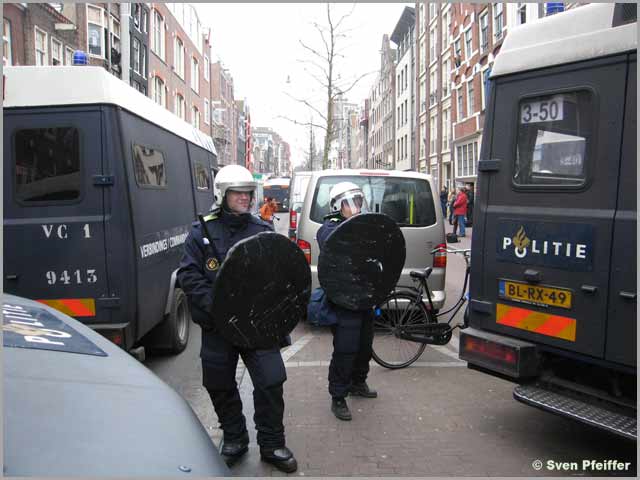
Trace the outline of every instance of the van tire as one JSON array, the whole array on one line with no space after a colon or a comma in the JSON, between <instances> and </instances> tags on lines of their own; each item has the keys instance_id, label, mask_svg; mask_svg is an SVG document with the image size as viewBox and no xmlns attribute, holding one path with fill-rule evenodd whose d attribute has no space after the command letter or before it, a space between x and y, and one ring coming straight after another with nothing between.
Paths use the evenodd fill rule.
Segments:
<instances>
[{"instance_id":1,"label":"van tire","mask_svg":"<svg viewBox=\"0 0 640 480\"><path fill-rule=\"evenodd\" d=\"M187 346L189 338L191 319L187 298L183 290L179 288L175 288L171 304L171 309L165 320L154 329L151 333L148 347L153 353L168 354L178 354L185 350Z\"/></svg>"}]
</instances>

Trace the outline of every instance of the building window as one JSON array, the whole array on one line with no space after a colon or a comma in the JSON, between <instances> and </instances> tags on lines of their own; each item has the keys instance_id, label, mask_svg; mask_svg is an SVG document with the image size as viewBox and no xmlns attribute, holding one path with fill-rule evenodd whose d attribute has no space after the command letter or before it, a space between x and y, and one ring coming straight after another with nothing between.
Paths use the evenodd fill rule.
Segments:
<instances>
[{"instance_id":1,"label":"building window","mask_svg":"<svg viewBox=\"0 0 640 480\"><path fill-rule=\"evenodd\" d=\"M494 35L496 41L502 38L503 20L503 7L502 3L493 3L494 21Z\"/></svg>"},{"instance_id":2,"label":"building window","mask_svg":"<svg viewBox=\"0 0 640 480\"><path fill-rule=\"evenodd\" d=\"M205 124L209 125L210 123L210 107L209 100L205 98L204 101L204 120Z\"/></svg>"},{"instance_id":3,"label":"building window","mask_svg":"<svg viewBox=\"0 0 640 480\"><path fill-rule=\"evenodd\" d=\"M152 49L164 62L165 56L165 34L164 19L157 10L154 10L153 15L153 21Z\"/></svg>"},{"instance_id":4,"label":"building window","mask_svg":"<svg viewBox=\"0 0 640 480\"><path fill-rule=\"evenodd\" d=\"M437 72L435 69L430 75L430 100L429 105L432 106L436 104L437 100Z\"/></svg>"},{"instance_id":5,"label":"building window","mask_svg":"<svg viewBox=\"0 0 640 480\"><path fill-rule=\"evenodd\" d=\"M11 24L7 19L3 18L3 65L12 65L12 54L11 31Z\"/></svg>"},{"instance_id":6,"label":"building window","mask_svg":"<svg viewBox=\"0 0 640 480\"><path fill-rule=\"evenodd\" d=\"M462 52L461 41L459 37L454 43L454 57L455 67L457 68L461 65L462 57Z\"/></svg>"},{"instance_id":7,"label":"building window","mask_svg":"<svg viewBox=\"0 0 640 480\"><path fill-rule=\"evenodd\" d=\"M484 51L488 49L488 12L485 11L484 13L480 15L479 19L480 37L480 51Z\"/></svg>"},{"instance_id":8,"label":"building window","mask_svg":"<svg viewBox=\"0 0 640 480\"><path fill-rule=\"evenodd\" d=\"M138 39L134 37L132 44L132 58L133 68L134 72L139 74L141 73L140 66L140 55L141 45Z\"/></svg>"},{"instance_id":9,"label":"building window","mask_svg":"<svg viewBox=\"0 0 640 480\"><path fill-rule=\"evenodd\" d=\"M197 94L199 91L199 71L198 60L194 57L192 57L191 68L191 87Z\"/></svg>"},{"instance_id":10,"label":"building window","mask_svg":"<svg viewBox=\"0 0 640 480\"><path fill-rule=\"evenodd\" d=\"M437 130L438 116L433 116L430 120L430 155L436 154L437 144Z\"/></svg>"},{"instance_id":11,"label":"building window","mask_svg":"<svg viewBox=\"0 0 640 480\"><path fill-rule=\"evenodd\" d=\"M472 28L469 28L465 33L464 35L465 39L465 47L466 59L470 59L472 55Z\"/></svg>"},{"instance_id":12,"label":"building window","mask_svg":"<svg viewBox=\"0 0 640 480\"><path fill-rule=\"evenodd\" d=\"M142 33L148 33L148 12L145 8L141 8L141 12L140 29Z\"/></svg>"},{"instance_id":13,"label":"building window","mask_svg":"<svg viewBox=\"0 0 640 480\"><path fill-rule=\"evenodd\" d=\"M449 149L449 140L448 136L449 128L449 110L447 109L442 111L442 150L445 151Z\"/></svg>"},{"instance_id":14,"label":"building window","mask_svg":"<svg viewBox=\"0 0 640 480\"><path fill-rule=\"evenodd\" d=\"M73 65L73 59L74 51L71 47L67 47L65 48L64 59L64 64L67 65Z\"/></svg>"},{"instance_id":15,"label":"building window","mask_svg":"<svg viewBox=\"0 0 640 480\"><path fill-rule=\"evenodd\" d=\"M443 62L442 67L442 97L444 98L448 96L449 92L449 61L448 59Z\"/></svg>"},{"instance_id":16,"label":"building window","mask_svg":"<svg viewBox=\"0 0 640 480\"><path fill-rule=\"evenodd\" d=\"M47 34L43 31L35 27L35 65L40 66L48 65L48 57L47 38Z\"/></svg>"},{"instance_id":17,"label":"building window","mask_svg":"<svg viewBox=\"0 0 640 480\"><path fill-rule=\"evenodd\" d=\"M474 95L473 80L472 80L467 83L467 97L468 105L467 112L468 110L468 115L471 115L475 110L474 103L474 99L475 101Z\"/></svg>"},{"instance_id":18,"label":"building window","mask_svg":"<svg viewBox=\"0 0 640 480\"><path fill-rule=\"evenodd\" d=\"M481 90L482 110L486 109L486 103L487 105L489 90L488 92L489 81L489 77L491 72L491 68L486 68L482 73Z\"/></svg>"},{"instance_id":19,"label":"building window","mask_svg":"<svg viewBox=\"0 0 640 480\"><path fill-rule=\"evenodd\" d=\"M145 44L141 44L140 49L140 74L145 78L147 78L147 67L146 56L147 48L143 45Z\"/></svg>"},{"instance_id":20,"label":"building window","mask_svg":"<svg viewBox=\"0 0 640 480\"><path fill-rule=\"evenodd\" d=\"M436 3L432 2L429 2L429 20L431 20L436 17L437 13L436 7L437 7Z\"/></svg>"},{"instance_id":21,"label":"building window","mask_svg":"<svg viewBox=\"0 0 640 480\"><path fill-rule=\"evenodd\" d=\"M204 56L204 79L207 81L209 81L210 77L210 61L208 57L206 56Z\"/></svg>"},{"instance_id":22,"label":"building window","mask_svg":"<svg viewBox=\"0 0 640 480\"><path fill-rule=\"evenodd\" d=\"M51 55L52 65L56 66L57 65L62 65L63 47L63 43L58 40L52 37L51 40Z\"/></svg>"},{"instance_id":23,"label":"building window","mask_svg":"<svg viewBox=\"0 0 640 480\"><path fill-rule=\"evenodd\" d=\"M451 13L447 12L443 15L442 32L442 49L444 50L449 44L449 38L450 24L449 26L450 20L450 14Z\"/></svg>"},{"instance_id":24,"label":"building window","mask_svg":"<svg viewBox=\"0 0 640 480\"><path fill-rule=\"evenodd\" d=\"M174 60L174 66L176 74L184 80L185 74L184 50L184 45L181 39L177 35L175 39Z\"/></svg>"},{"instance_id":25,"label":"building window","mask_svg":"<svg viewBox=\"0 0 640 480\"><path fill-rule=\"evenodd\" d=\"M197 107L193 105L192 110L192 124L195 128L199 129L200 127L200 122L199 111Z\"/></svg>"},{"instance_id":26,"label":"building window","mask_svg":"<svg viewBox=\"0 0 640 480\"><path fill-rule=\"evenodd\" d=\"M166 103L166 97L165 86L164 82L160 77L156 76L153 80L152 86L153 86L152 90L153 100L161 106L165 107Z\"/></svg>"},{"instance_id":27,"label":"building window","mask_svg":"<svg viewBox=\"0 0 640 480\"><path fill-rule=\"evenodd\" d=\"M457 120L459 121L463 119L465 117L463 107L464 107L463 94L463 90L461 87L459 90L458 88L457 109Z\"/></svg>"},{"instance_id":28,"label":"building window","mask_svg":"<svg viewBox=\"0 0 640 480\"><path fill-rule=\"evenodd\" d=\"M177 116L183 120L185 120L186 110L184 97L180 94L177 94L176 97L175 108L175 112L176 116Z\"/></svg>"},{"instance_id":29,"label":"building window","mask_svg":"<svg viewBox=\"0 0 640 480\"><path fill-rule=\"evenodd\" d=\"M462 177L475 176L477 171L478 151L478 147L477 140L464 145L458 146L456 150L456 177Z\"/></svg>"},{"instance_id":30,"label":"building window","mask_svg":"<svg viewBox=\"0 0 640 480\"><path fill-rule=\"evenodd\" d=\"M429 59L429 63L431 63L436 57L436 45L437 31L435 27L435 25L430 31L430 48L429 52L430 56Z\"/></svg>"},{"instance_id":31,"label":"building window","mask_svg":"<svg viewBox=\"0 0 640 480\"><path fill-rule=\"evenodd\" d=\"M102 28L104 19L102 13L102 9L87 4L87 39L89 46L88 50L91 55L103 56L102 41L103 36L102 33Z\"/></svg>"},{"instance_id":32,"label":"building window","mask_svg":"<svg viewBox=\"0 0 640 480\"><path fill-rule=\"evenodd\" d=\"M116 18L112 16L110 20L111 22L111 28L110 32L111 38L111 48L119 53L121 51L120 42L120 22Z\"/></svg>"},{"instance_id":33,"label":"building window","mask_svg":"<svg viewBox=\"0 0 640 480\"><path fill-rule=\"evenodd\" d=\"M517 23L518 25L525 24L527 19L526 18L526 3L518 3L517 6Z\"/></svg>"}]
</instances>

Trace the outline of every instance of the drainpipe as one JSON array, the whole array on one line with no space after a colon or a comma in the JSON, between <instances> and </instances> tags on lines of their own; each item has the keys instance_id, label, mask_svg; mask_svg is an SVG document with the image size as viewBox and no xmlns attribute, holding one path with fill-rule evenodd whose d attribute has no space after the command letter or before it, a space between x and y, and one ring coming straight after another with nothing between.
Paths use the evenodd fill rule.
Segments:
<instances>
[{"instance_id":1,"label":"drainpipe","mask_svg":"<svg viewBox=\"0 0 640 480\"><path fill-rule=\"evenodd\" d=\"M130 69L131 65L130 52L130 29L131 3L120 3L120 14L121 36L121 66L121 78L127 85L131 85L130 78Z\"/></svg>"},{"instance_id":2,"label":"drainpipe","mask_svg":"<svg viewBox=\"0 0 640 480\"><path fill-rule=\"evenodd\" d=\"M112 73L111 68L111 8L111 4L107 2L107 34L106 55L108 69L107 67L108 73Z\"/></svg>"}]
</instances>

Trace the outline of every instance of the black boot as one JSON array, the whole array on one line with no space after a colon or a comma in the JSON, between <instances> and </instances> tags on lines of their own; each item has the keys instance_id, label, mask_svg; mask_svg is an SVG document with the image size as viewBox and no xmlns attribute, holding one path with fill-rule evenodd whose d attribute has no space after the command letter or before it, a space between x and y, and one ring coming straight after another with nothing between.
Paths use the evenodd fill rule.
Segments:
<instances>
[{"instance_id":1,"label":"black boot","mask_svg":"<svg viewBox=\"0 0 640 480\"><path fill-rule=\"evenodd\" d=\"M273 448L260 448L260 454L262 460L275 466L279 470L286 473L294 473L297 469L297 462L291 451L285 446L281 447Z\"/></svg>"},{"instance_id":2,"label":"black boot","mask_svg":"<svg viewBox=\"0 0 640 480\"><path fill-rule=\"evenodd\" d=\"M371 390L365 380L365 382L358 384L353 384L350 388L349 392L351 396L358 396L368 398L377 398L378 395L376 390Z\"/></svg>"},{"instance_id":3,"label":"black boot","mask_svg":"<svg viewBox=\"0 0 640 480\"><path fill-rule=\"evenodd\" d=\"M352 420L352 416L345 399L343 398L332 398L332 402L331 409L335 416L339 419L344 421L348 421Z\"/></svg>"},{"instance_id":4,"label":"black boot","mask_svg":"<svg viewBox=\"0 0 640 480\"><path fill-rule=\"evenodd\" d=\"M246 431L243 436L239 439L230 441L224 440L220 449L220 453L225 459L227 463L234 463L237 459L243 455L248 451L249 437Z\"/></svg>"}]
</instances>

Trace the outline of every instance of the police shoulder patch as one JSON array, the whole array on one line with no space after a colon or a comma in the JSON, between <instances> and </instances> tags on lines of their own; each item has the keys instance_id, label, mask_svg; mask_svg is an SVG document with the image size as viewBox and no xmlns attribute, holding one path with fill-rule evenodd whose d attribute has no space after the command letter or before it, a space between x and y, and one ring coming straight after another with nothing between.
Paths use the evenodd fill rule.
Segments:
<instances>
[{"instance_id":1,"label":"police shoulder patch","mask_svg":"<svg viewBox=\"0 0 640 480\"><path fill-rule=\"evenodd\" d=\"M206 266L207 270L212 271L216 271L220 267L220 263L219 262L216 258L211 257L206 260Z\"/></svg>"},{"instance_id":2,"label":"police shoulder patch","mask_svg":"<svg viewBox=\"0 0 640 480\"><path fill-rule=\"evenodd\" d=\"M213 213L210 214L203 217L205 222L211 221L216 219L218 218L217 214Z\"/></svg>"}]
</instances>

